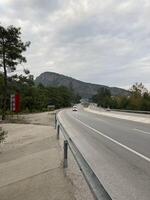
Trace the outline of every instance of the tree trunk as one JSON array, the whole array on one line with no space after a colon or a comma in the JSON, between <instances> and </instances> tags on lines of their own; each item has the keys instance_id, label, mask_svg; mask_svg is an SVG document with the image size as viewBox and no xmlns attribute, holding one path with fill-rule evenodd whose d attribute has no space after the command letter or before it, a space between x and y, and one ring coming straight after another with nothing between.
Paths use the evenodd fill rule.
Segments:
<instances>
[{"instance_id":1,"label":"tree trunk","mask_svg":"<svg viewBox=\"0 0 150 200\"><path fill-rule=\"evenodd\" d=\"M3 46L3 62L4 76L4 84L3 97L2 112L2 120L5 120L6 118L7 103L7 72L5 60L5 50Z\"/></svg>"}]
</instances>

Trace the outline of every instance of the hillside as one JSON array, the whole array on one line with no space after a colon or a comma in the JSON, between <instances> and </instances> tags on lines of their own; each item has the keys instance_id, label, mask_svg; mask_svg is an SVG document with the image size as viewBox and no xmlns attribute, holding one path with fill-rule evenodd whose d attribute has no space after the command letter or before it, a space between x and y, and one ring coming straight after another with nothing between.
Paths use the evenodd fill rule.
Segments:
<instances>
[{"instance_id":1,"label":"hillside","mask_svg":"<svg viewBox=\"0 0 150 200\"><path fill-rule=\"evenodd\" d=\"M83 82L75 79L71 77L65 76L57 73L51 72L45 72L41 74L36 78L35 83L37 84L41 83L45 86L52 86L56 87L60 86L64 86L68 88L73 89L75 93L77 93L83 98L89 98L96 94L98 89L102 87L104 87L110 89L111 93L113 96L120 95L129 95L129 92L126 90L120 88L114 87L110 87L102 85L95 84Z\"/></svg>"}]
</instances>

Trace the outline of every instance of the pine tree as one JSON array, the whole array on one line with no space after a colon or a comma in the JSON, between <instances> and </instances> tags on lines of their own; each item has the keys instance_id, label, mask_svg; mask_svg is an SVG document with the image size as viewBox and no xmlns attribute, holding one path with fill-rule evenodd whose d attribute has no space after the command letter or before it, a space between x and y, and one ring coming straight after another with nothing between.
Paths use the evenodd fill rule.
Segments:
<instances>
[{"instance_id":1,"label":"pine tree","mask_svg":"<svg viewBox=\"0 0 150 200\"><path fill-rule=\"evenodd\" d=\"M21 39L21 28L17 28L13 26L10 26L6 28L2 26L0 26L0 68L3 68L4 80L3 98L2 111L2 119L3 121L6 117L7 103L7 93L8 89L7 78L7 71L9 70L12 72L16 70L16 66L21 63L26 62L26 58L21 54L26 50L28 46L29 48L30 42L23 43Z\"/></svg>"}]
</instances>

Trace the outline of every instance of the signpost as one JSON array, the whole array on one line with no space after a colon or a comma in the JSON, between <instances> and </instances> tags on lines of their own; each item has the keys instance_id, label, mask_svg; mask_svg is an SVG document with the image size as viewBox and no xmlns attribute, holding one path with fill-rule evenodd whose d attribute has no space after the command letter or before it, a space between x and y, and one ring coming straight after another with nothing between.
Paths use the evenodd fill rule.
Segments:
<instances>
[{"instance_id":1,"label":"signpost","mask_svg":"<svg viewBox=\"0 0 150 200\"><path fill-rule=\"evenodd\" d=\"M10 109L11 111L16 113L20 112L20 96L17 92L17 94L12 94L10 97Z\"/></svg>"}]
</instances>

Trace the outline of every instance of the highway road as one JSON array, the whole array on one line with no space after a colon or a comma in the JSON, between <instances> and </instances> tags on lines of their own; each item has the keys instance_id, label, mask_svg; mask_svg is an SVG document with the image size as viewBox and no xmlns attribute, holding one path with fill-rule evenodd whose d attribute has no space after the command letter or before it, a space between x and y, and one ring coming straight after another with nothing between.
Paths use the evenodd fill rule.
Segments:
<instances>
[{"instance_id":1,"label":"highway road","mask_svg":"<svg viewBox=\"0 0 150 200\"><path fill-rule=\"evenodd\" d=\"M150 200L150 124L141 123L129 120L115 118L115 117L101 115L90 112L86 112L80 105L77 112L76 112L71 109L64 110L60 112L58 116L60 120L63 124L68 133L99 179L112 198L116 200Z\"/></svg>"}]
</instances>

